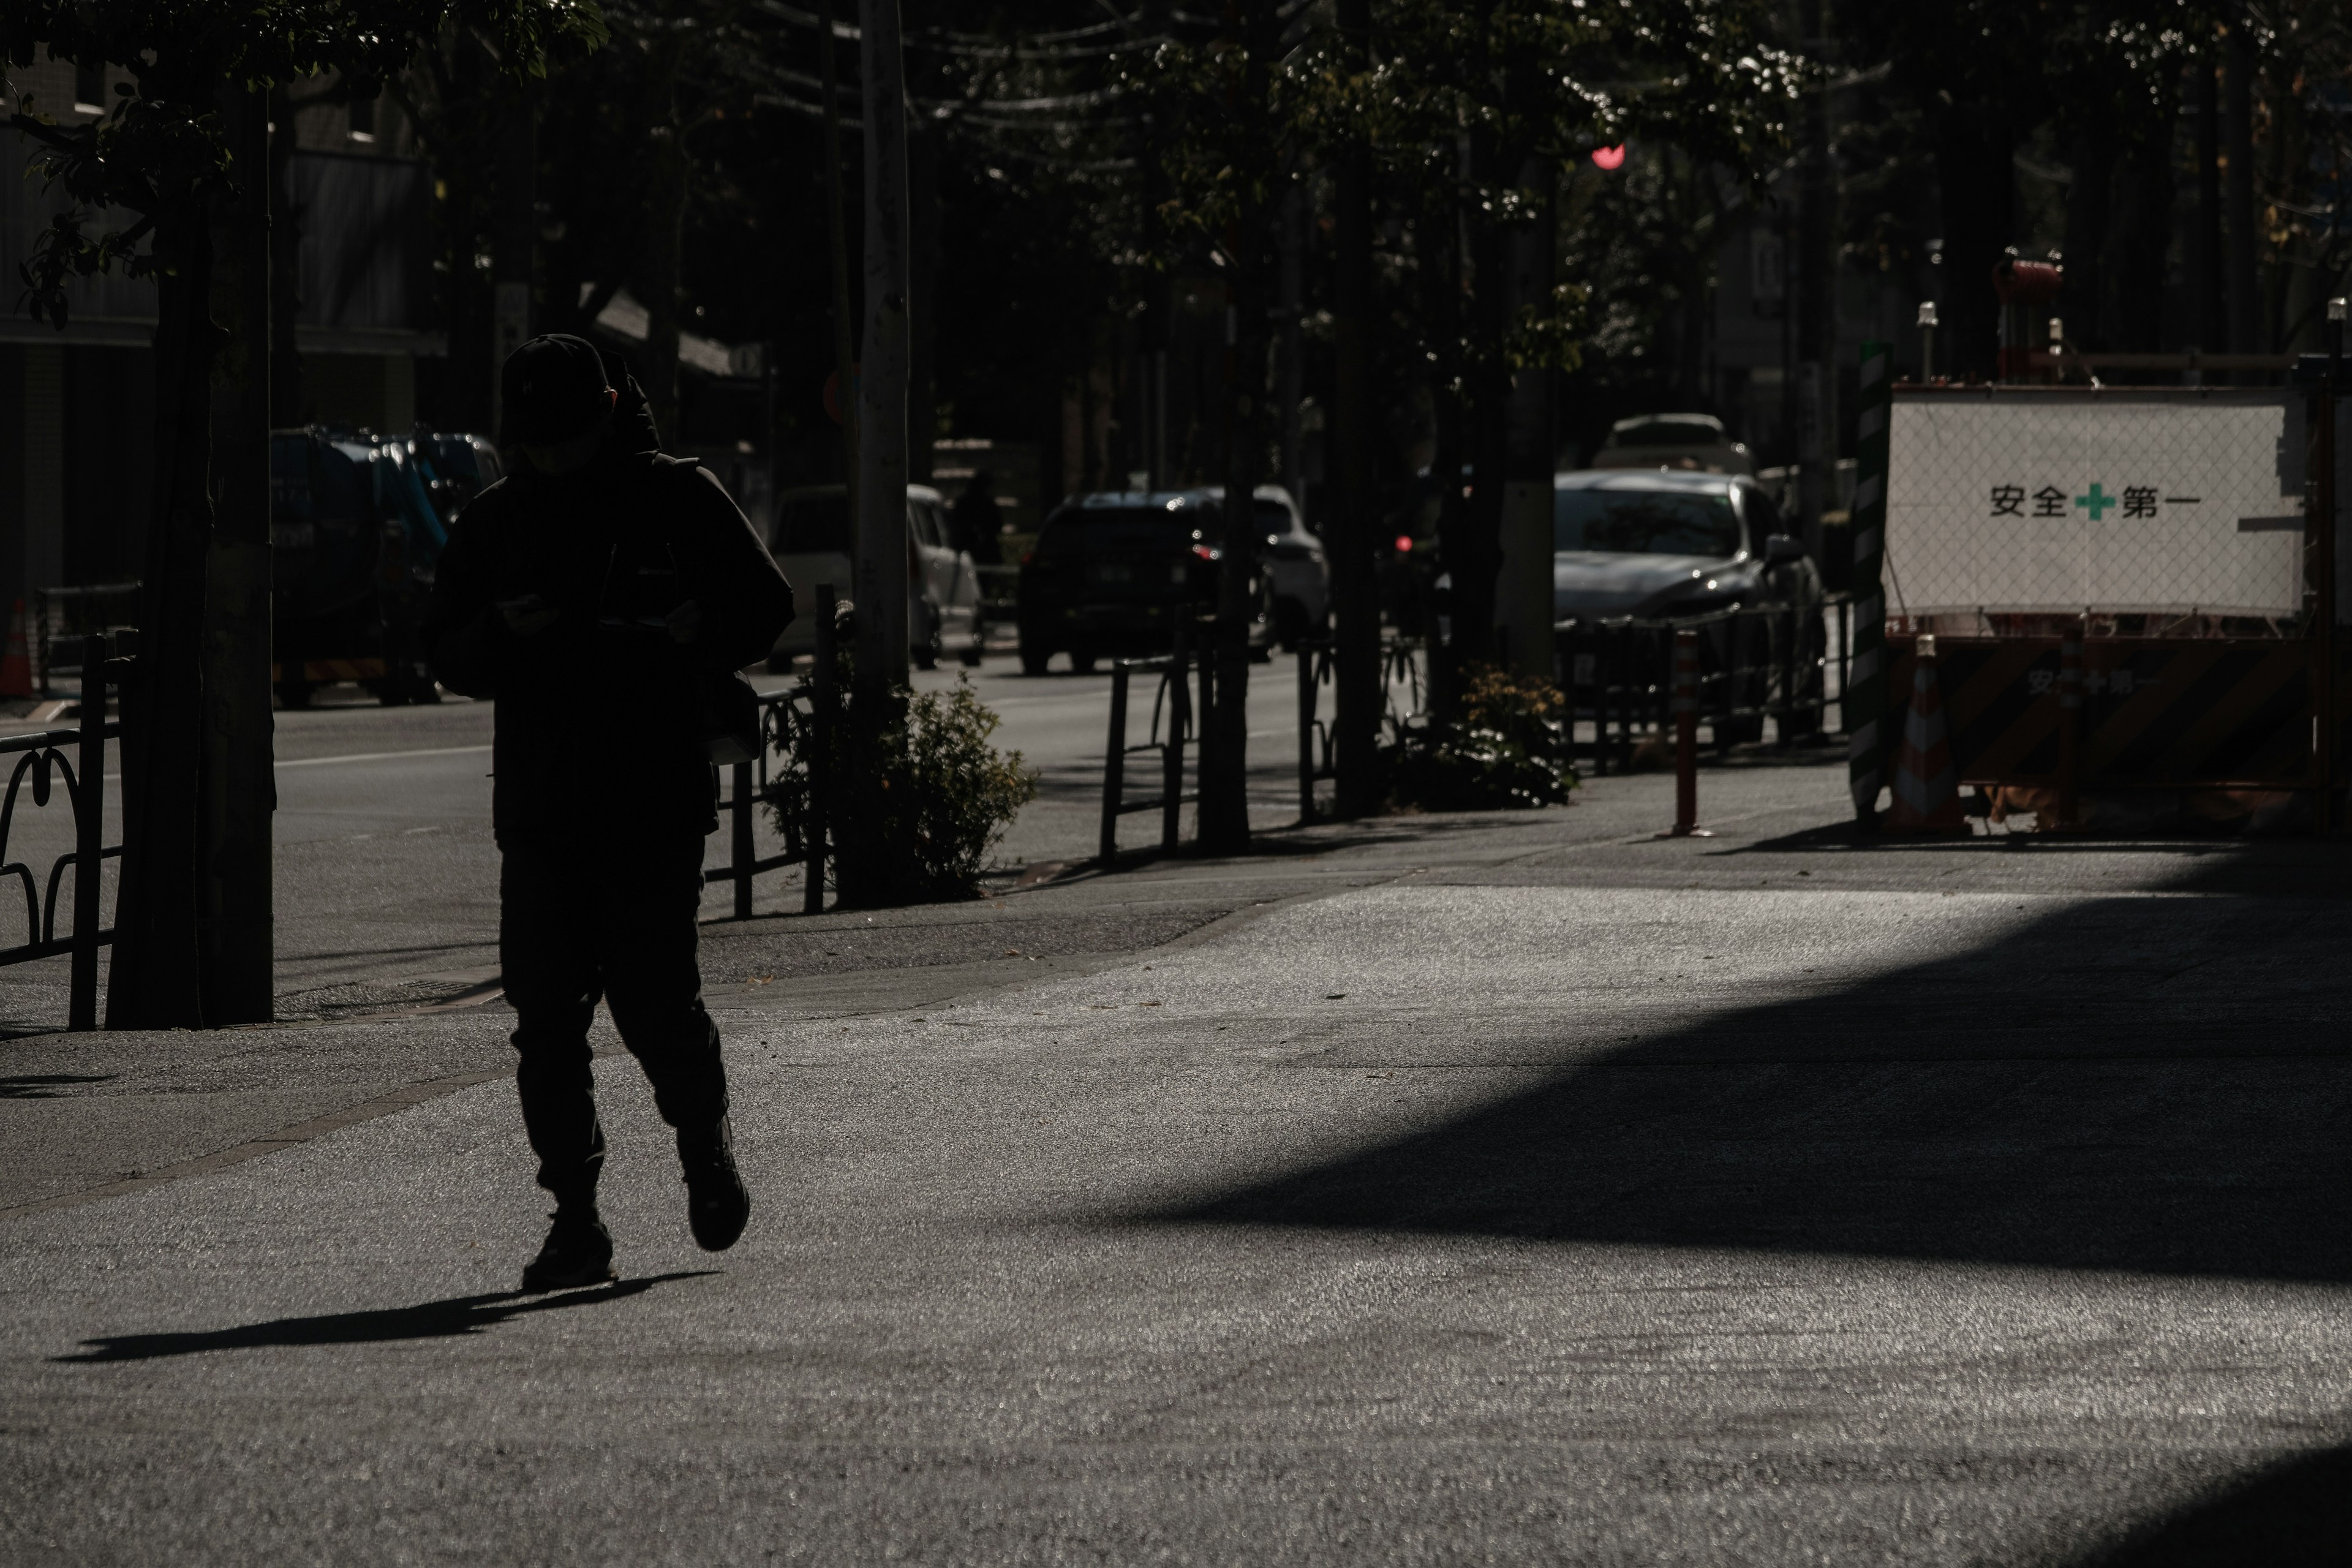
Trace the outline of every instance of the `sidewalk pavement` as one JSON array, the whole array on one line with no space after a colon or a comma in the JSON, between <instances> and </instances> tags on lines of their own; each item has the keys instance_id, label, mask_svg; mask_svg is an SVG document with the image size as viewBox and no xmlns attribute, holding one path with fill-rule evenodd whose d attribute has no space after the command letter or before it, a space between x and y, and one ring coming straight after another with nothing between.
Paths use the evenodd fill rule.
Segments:
<instances>
[{"instance_id":1,"label":"sidewalk pavement","mask_svg":"<svg viewBox=\"0 0 2352 1568\"><path fill-rule=\"evenodd\" d=\"M1714 771L1702 803L1719 838L1661 842L1670 780L1603 779L1567 811L1318 827L1247 858L1063 879L971 906L710 927L705 968L730 1047L754 1223L732 1253L694 1251L666 1140L632 1066L602 1068L621 1284L553 1298L509 1293L540 1231L496 1005L215 1037L54 1037L0 1045L0 1559L11 1562L824 1563L2011 1563L2338 1561L2352 1532L2352 1260L2342 850L2306 843L1864 842L1842 826L1840 766ZM91 1184L187 1162L205 1168L88 1202Z\"/></svg>"}]
</instances>

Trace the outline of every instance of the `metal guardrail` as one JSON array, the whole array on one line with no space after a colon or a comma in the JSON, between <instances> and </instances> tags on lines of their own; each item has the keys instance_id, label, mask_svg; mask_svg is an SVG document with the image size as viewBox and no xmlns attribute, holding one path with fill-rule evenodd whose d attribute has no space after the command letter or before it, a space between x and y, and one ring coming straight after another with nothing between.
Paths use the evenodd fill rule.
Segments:
<instances>
[{"instance_id":1,"label":"metal guardrail","mask_svg":"<svg viewBox=\"0 0 2352 1568\"><path fill-rule=\"evenodd\" d=\"M1737 606L1687 617L1602 617L1564 620L1555 626L1556 667L1573 721L1591 721L1595 738L1587 752L1597 774L1630 767L1637 734L1664 734L1672 728L1674 635L1685 628L1698 633L1701 650L1696 711L1713 729L1716 745L1727 749L1750 728L1759 736L1765 718L1775 721L1780 746L1792 745L1807 715L1815 732L1828 729L1828 708L1839 706L1841 727L1846 722L1843 701L1850 672L1850 600L1841 595L1823 601L1817 613L1790 606ZM1827 676L1832 668L1838 669L1837 696L1831 695ZM1818 648L1807 646L1815 623L1822 632ZM1833 610L1838 630L1829 637L1827 617Z\"/></svg>"},{"instance_id":2,"label":"metal guardrail","mask_svg":"<svg viewBox=\"0 0 2352 1568\"><path fill-rule=\"evenodd\" d=\"M32 625L28 629L35 690L45 698L53 696L51 677L63 670L79 675L85 639L92 633L124 630L136 616L141 583L129 583L41 587L32 589Z\"/></svg>"},{"instance_id":3,"label":"metal guardrail","mask_svg":"<svg viewBox=\"0 0 2352 1568\"><path fill-rule=\"evenodd\" d=\"M704 884L732 883L734 919L751 919L755 878L792 864L804 865L803 913L824 911L830 792L828 728L836 702L833 584L818 584L818 603L826 611L816 620L814 658L811 686L759 693L761 745L755 758L728 765L729 792L716 803L730 829L730 864L704 872ZM782 822L786 846L782 853L762 857L756 854L756 811L772 798L770 756L782 758L798 753L808 773L807 810Z\"/></svg>"},{"instance_id":4,"label":"metal guardrail","mask_svg":"<svg viewBox=\"0 0 2352 1568\"><path fill-rule=\"evenodd\" d=\"M1186 626L1180 619L1173 652L1158 658L1121 658L1111 661L1112 684L1098 846L1099 859L1107 866L1117 857L1117 824L1121 816L1157 810L1161 815L1161 851L1173 851L1179 845L1181 806L1197 800L1197 793L1186 794L1182 788L1187 750L1193 738L1193 711L1190 679L1192 666ZM1137 673L1159 675L1146 742L1130 745L1127 739L1131 679ZM1160 795L1131 802L1125 797L1126 758L1140 752L1158 752L1160 761L1161 786Z\"/></svg>"},{"instance_id":5,"label":"metal guardrail","mask_svg":"<svg viewBox=\"0 0 2352 1568\"><path fill-rule=\"evenodd\" d=\"M1319 812L1315 787L1319 782L1337 780L1336 751L1329 726L1318 715L1321 688L1336 684L1335 644L1328 637L1301 640L1298 646L1298 777L1301 822L1312 822ZM1425 716L1428 692L1423 639L1389 634L1382 642L1381 680L1388 716L1402 726ZM1401 684L1406 693L1403 711L1398 712L1397 695Z\"/></svg>"},{"instance_id":6,"label":"metal guardrail","mask_svg":"<svg viewBox=\"0 0 2352 1568\"><path fill-rule=\"evenodd\" d=\"M118 655L129 651L131 633L93 635L71 650L85 670L85 691L79 725L0 738L0 755L15 755L0 814L0 884L14 877L23 889L28 940L0 950L0 966L70 954L68 1028L81 1032L98 1027L98 950L114 942L113 925L102 924L102 862L122 856L122 845L104 845L105 744L121 735L121 723L106 718L105 684L121 674ZM30 865L7 858L7 845L27 777L35 807L47 807L59 774L74 820L76 848L56 858L47 870L45 893ZM56 932L67 868L72 868L70 932L61 939Z\"/></svg>"}]
</instances>

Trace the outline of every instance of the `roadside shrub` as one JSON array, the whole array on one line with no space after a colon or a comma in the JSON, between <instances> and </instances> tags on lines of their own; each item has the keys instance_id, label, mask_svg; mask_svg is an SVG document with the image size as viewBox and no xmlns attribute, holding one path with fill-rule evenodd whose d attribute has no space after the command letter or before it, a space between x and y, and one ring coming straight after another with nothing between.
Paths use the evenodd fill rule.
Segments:
<instances>
[{"instance_id":1,"label":"roadside shrub","mask_svg":"<svg viewBox=\"0 0 2352 1568\"><path fill-rule=\"evenodd\" d=\"M1580 781L1570 761L1570 735L1562 695L1550 681L1521 681L1502 668L1471 666L1454 718L1407 727L1391 720L1390 738L1381 749L1384 769L1395 804L1433 810L1475 810L1537 807L1568 803Z\"/></svg>"},{"instance_id":2,"label":"roadside shrub","mask_svg":"<svg viewBox=\"0 0 2352 1568\"><path fill-rule=\"evenodd\" d=\"M1023 805L1036 796L1037 771L1025 766L1020 752L1002 752L988 743L1001 719L979 700L961 676L952 692L915 694L902 686L889 695L876 755L861 758L854 746L848 670L844 659L829 731L828 847L843 904L856 907L977 897L981 871ZM770 809L782 831L805 819L809 795L808 752L814 738L803 733L768 791Z\"/></svg>"}]
</instances>

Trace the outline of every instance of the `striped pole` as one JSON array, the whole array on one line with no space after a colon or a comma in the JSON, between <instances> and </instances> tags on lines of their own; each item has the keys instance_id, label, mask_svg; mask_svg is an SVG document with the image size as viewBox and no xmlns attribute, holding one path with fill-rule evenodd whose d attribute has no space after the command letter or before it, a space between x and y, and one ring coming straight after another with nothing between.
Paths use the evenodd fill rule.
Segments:
<instances>
[{"instance_id":1,"label":"striped pole","mask_svg":"<svg viewBox=\"0 0 2352 1568\"><path fill-rule=\"evenodd\" d=\"M1698 655L1696 629L1685 627L1675 630L1674 648L1674 679L1672 705L1676 732L1676 820L1671 831L1677 837L1699 833L1696 825L1696 725L1698 704Z\"/></svg>"},{"instance_id":2,"label":"striped pole","mask_svg":"<svg viewBox=\"0 0 2352 1568\"><path fill-rule=\"evenodd\" d=\"M1892 345L1883 341L1865 341L1861 346L1857 484L1851 519L1853 547L1852 593L1854 602L1849 686L1841 695L1842 718L1849 737L1849 781L1857 822L1866 827L1875 826L1877 799L1885 782L1885 604L1882 580L1892 384Z\"/></svg>"}]
</instances>

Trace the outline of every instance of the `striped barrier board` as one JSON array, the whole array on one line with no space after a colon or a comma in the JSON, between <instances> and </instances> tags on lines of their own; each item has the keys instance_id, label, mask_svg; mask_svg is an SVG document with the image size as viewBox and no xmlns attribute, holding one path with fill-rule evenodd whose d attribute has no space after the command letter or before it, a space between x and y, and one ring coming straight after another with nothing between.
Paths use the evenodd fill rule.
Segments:
<instances>
[{"instance_id":1,"label":"striped barrier board","mask_svg":"<svg viewBox=\"0 0 2352 1568\"><path fill-rule=\"evenodd\" d=\"M2301 640L2094 637L2081 645L2081 701L2075 784L2084 787L2310 787L2315 783L2311 703L2312 645ZM2060 638L1967 638L1940 635L1936 640L1940 693L1955 768L1965 785L2057 784L2063 781ZM1885 733L1900 733L1912 689L1916 638L1890 636Z\"/></svg>"},{"instance_id":2,"label":"striped barrier board","mask_svg":"<svg viewBox=\"0 0 2352 1568\"><path fill-rule=\"evenodd\" d=\"M299 668L299 674L289 678L281 664L272 664L270 679L274 683L293 678L311 682L354 681L383 679L387 671L383 658L364 658L352 659L326 659L303 661Z\"/></svg>"}]
</instances>

